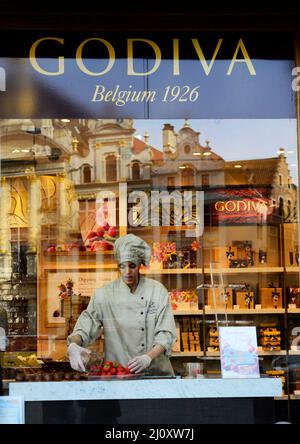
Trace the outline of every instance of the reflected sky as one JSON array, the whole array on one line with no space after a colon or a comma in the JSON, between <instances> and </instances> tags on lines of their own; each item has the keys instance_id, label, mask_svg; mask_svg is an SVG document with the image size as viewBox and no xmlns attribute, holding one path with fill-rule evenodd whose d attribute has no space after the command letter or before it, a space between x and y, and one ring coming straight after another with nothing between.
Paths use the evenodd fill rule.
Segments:
<instances>
[{"instance_id":1,"label":"reflected sky","mask_svg":"<svg viewBox=\"0 0 300 444\"><path fill-rule=\"evenodd\" d=\"M277 157L279 148L284 148L287 160L294 183L298 183L297 174L297 124L296 119L232 119L212 120L200 119L196 120L192 119L188 121L192 129L200 133L200 144L204 146L207 139L212 150L228 161L235 160L244 160ZM135 119L133 125L141 139L147 130L149 134L149 144L157 149L162 150L162 129L165 123L169 123L174 126L174 129L177 133L185 124L185 119L171 120L139 120Z\"/></svg>"}]
</instances>

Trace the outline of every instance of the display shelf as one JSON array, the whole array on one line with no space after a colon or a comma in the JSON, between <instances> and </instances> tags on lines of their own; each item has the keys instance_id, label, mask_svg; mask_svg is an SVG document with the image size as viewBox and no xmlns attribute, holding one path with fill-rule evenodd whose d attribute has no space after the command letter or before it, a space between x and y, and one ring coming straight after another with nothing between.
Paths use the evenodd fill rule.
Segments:
<instances>
[{"instance_id":1,"label":"display shelf","mask_svg":"<svg viewBox=\"0 0 300 444\"><path fill-rule=\"evenodd\" d=\"M249 267L247 268L226 268L214 269L213 272L214 274L218 273L227 274L238 274L243 273L241 274L256 273L280 273L284 272L284 267ZM201 268L188 268L186 269L142 269L140 270L142 274L160 275L161 274L204 274L210 274L211 270L208 268L204 268L204 270Z\"/></svg>"},{"instance_id":2,"label":"display shelf","mask_svg":"<svg viewBox=\"0 0 300 444\"><path fill-rule=\"evenodd\" d=\"M300 400L300 395L293 395L295 394L287 395L286 394L281 397L276 397L273 399L278 400Z\"/></svg>"},{"instance_id":3,"label":"display shelf","mask_svg":"<svg viewBox=\"0 0 300 444\"><path fill-rule=\"evenodd\" d=\"M287 352L286 350L281 350L279 351L270 352L262 351L258 351L258 356L262 357L267 356L284 356L288 353ZM210 351L207 351L205 355L208 357L211 357L220 358L220 354L219 351L214 352Z\"/></svg>"},{"instance_id":4,"label":"display shelf","mask_svg":"<svg viewBox=\"0 0 300 444\"><path fill-rule=\"evenodd\" d=\"M257 273L280 273L284 272L284 268L282 267L247 267L243 268L217 268L212 270L214 274L220 273L225 274L247 274L252 273L250 274ZM206 274L210 274L211 272L210 268L204 268L204 273Z\"/></svg>"},{"instance_id":5,"label":"display shelf","mask_svg":"<svg viewBox=\"0 0 300 444\"><path fill-rule=\"evenodd\" d=\"M299 274L300 272L300 268L298 267L285 267L286 274L287 273L295 273Z\"/></svg>"},{"instance_id":6,"label":"display shelf","mask_svg":"<svg viewBox=\"0 0 300 444\"><path fill-rule=\"evenodd\" d=\"M192 310L188 311L180 310L175 310L177 311L173 311L173 315L176 316L193 315L203 315L203 310Z\"/></svg>"},{"instance_id":7,"label":"display shelf","mask_svg":"<svg viewBox=\"0 0 300 444\"><path fill-rule=\"evenodd\" d=\"M288 350L288 354L291 355L296 356L300 356L300 350Z\"/></svg>"},{"instance_id":8,"label":"display shelf","mask_svg":"<svg viewBox=\"0 0 300 444\"><path fill-rule=\"evenodd\" d=\"M300 308L292 309L288 308L287 311L289 314L300 314Z\"/></svg>"},{"instance_id":9,"label":"display shelf","mask_svg":"<svg viewBox=\"0 0 300 444\"><path fill-rule=\"evenodd\" d=\"M140 270L141 274L148 275L152 275L171 274L203 274L203 270L200 268L189 268L185 269L142 269Z\"/></svg>"},{"instance_id":10,"label":"display shelf","mask_svg":"<svg viewBox=\"0 0 300 444\"><path fill-rule=\"evenodd\" d=\"M57 256L59 257L61 256L65 257L82 256L84 257L89 256L95 257L102 256L110 256L114 255L114 251L84 251L75 250L71 251L67 251L47 252L49 251L43 252L43 253L45 257L49 257L54 258Z\"/></svg>"},{"instance_id":11,"label":"display shelf","mask_svg":"<svg viewBox=\"0 0 300 444\"><path fill-rule=\"evenodd\" d=\"M83 270L88 269L86 270L105 269L118 269L117 265L109 263L110 264L102 263L93 263L89 262L85 263L66 263L64 262L63 264L51 263L47 263L44 265L44 269L47 270L56 270L60 269L69 270Z\"/></svg>"},{"instance_id":12,"label":"display shelf","mask_svg":"<svg viewBox=\"0 0 300 444\"><path fill-rule=\"evenodd\" d=\"M271 352L264 351L260 351L259 350L258 355L263 357L264 356L284 356L288 353L287 352L286 350L281 350L279 351L269 351Z\"/></svg>"},{"instance_id":13,"label":"display shelf","mask_svg":"<svg viewBox=\"0 0 300 444\"><path fill-rule=\"evenodd\" d=\"M220 309L214 310L215 309L205 310L205 314L207 315L222 314L238 315L243 314L254 314L252 315L259 314L263 315L266 314L283 314L285 313L285 309L282 308L278 309L230 309L224 310Z\"/></svg>"},{"instance_id":14,"label":"display shelf","mask_svg":"<svg viewBox=\"0 0 300 444\"><path fill-rule=\"evenodd\" d=\"M193 357L204 356L204 352L202 351L198 352L173 352L171 356L172 357Z\"/></svg>"}]
</instances>

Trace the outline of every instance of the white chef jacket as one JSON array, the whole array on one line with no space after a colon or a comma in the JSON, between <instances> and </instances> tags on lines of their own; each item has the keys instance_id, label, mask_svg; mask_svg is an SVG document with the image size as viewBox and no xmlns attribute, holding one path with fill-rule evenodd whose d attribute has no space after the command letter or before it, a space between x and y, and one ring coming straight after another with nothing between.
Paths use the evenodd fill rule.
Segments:
<instances>
[{"instance_id":1,"label":"white chef jacket","mask_svg":"<svg viewBox=\"0 0 300 444\"><path fill-rule=\"evenodd\" d=\"M111 361L118 361L125 367L129 360L136 356L145 354L157 344L162 345L166 351L152 361L147 373L154 375L174 375L169 358L173 344L176 339L176 327L167 289L158 281L140 276L139 282L135 292L131 293L130 289L120 278L96 290L86 310L83 311L79 317L72 333L68 338L68 344L71 336L79 334L82 339L82 346L86 347L98 338L102 325L104 329L105 345L105 359Z\"/></svg>"}]
</instances>

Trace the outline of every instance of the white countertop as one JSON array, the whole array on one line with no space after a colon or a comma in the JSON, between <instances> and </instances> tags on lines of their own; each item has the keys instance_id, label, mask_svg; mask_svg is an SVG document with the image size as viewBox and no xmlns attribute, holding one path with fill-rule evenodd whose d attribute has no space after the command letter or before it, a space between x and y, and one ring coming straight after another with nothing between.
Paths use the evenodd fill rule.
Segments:
<instances>
[{"instance_id":1,"label":"white countertop","mask_svg":"<svg viewBox=\"0 0 300 444\"><path fill-rule=\"evenodd\" d=\"M23 396L26 401L42 401L87 400L156 399L199 398L208 398L273 397L282 396L282 382L280 378L273 378L240 379L213 379L209 378L199 379L155 379L124 381L73 381L51 382L15 382L9 383L9 396Z\"/></svg>"}]
</instances>

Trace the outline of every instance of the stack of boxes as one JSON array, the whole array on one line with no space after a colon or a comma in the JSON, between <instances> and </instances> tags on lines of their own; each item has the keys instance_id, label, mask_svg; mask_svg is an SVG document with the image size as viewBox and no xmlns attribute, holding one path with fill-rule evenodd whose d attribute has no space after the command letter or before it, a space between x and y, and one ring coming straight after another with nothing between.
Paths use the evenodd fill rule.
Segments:
<instances>
[{"instance_id":1,"label":"stack of boxes","mask_svg":"<svg viewBox=\"0 0 300 444\"><path fill-rule=\"evenodd\" d=\"M281 334L279 330L278 330L274 327L264 327L259 329L259 341L264 351L280 351L281 349Z\"/></svg>"},{"instance_id":2,"label":"stack of boxes","mask_svg":"<svg viewBox=\"0 0 300 444\"><path fill-rule=\"evenodd\" d=\"M212 326L209 328L208 337L208 351L210 352L214 352L219 351L219 337L218 330L216 326Z\"/></svg>"},{"instance_id":3,"label":"stack of boxes","mask_svg":"<svg viewBox=\"0 0 300 444\"><path fill-rule=\"evenodd\" d=\"M200 343L199 330L198 325L197 318L191 317L192 318L186 317L183 318L183 323L182 328L181 337L183 352L201 352Z\"/></svg>"}]
</instances>

